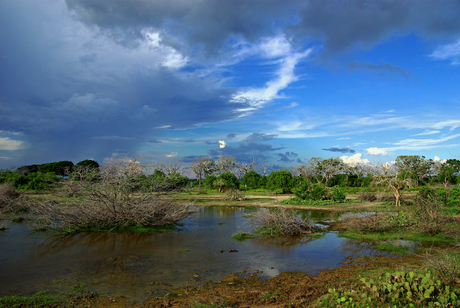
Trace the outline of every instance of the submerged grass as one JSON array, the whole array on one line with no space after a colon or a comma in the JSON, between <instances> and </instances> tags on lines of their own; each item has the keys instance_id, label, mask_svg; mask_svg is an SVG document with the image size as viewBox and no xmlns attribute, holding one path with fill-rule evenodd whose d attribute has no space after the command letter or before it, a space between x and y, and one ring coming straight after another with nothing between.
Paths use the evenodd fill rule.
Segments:
<instances>
[{"instance_id":1,"label":"submerged grass","mask_svg":"<svg viewBox=\"0 0 460 308\"><path fill-rule=\"evenodd\" d=\"M394 243L390 243L386 242L388 243L382 243L376 246L377 249L384 251L388 251L392 252L396 254L402 255L407 254L411 252L411 250L409 247L395 244Z\"/></svg>"},{"instance_id":2,"label":"submerged grass","mask_svg":"<svg viewBox=\"0 0 460 308\"><path fill-rule=\"evenodd\" d=\"M358 240L382 241L397 240L405 240L421 242L443 242L448 243L452 242L452 239L443 233L435 234L437 235L432 236L425 232L420 232L407 230L403 232L365 232L354 230L342 231L339 236L353 239Z\"/></svg>"},{"instance_id":3,"label":"submerged grass","mask_svg":"<svg viewBox=\"0 0 460 308\"><path fill-rule=\"evenodd\" d=\"M243 241L254 238L256 237L250 234L251 233L243 232L237 232L236 234L232 235L232 238L239 241Z\"/></svg>"}]
</instances>

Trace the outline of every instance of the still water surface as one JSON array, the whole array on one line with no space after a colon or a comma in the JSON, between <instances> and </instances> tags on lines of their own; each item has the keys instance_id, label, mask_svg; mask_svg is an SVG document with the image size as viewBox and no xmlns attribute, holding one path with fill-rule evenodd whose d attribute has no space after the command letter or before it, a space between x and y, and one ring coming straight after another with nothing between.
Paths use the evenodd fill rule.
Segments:
<instances>
[{"instance_id":1,"label":"still water surface","mask_svg":"<svg viewBox=\"0 0 460 308\"><path fill-rule=\"evenodd\" d=\"M44 238L37 234L32 234L26 224L11 224L5 232L0 232L0 296L9 295L28 295L47 289L59 292L68 291L74 285L84 283L87 290L94 291L101 295L118 296L123 295L135 300L143 301L152 296L164 296L170 288L197 284L189 279L194 275L201 275L203 280L218 281L231 273L246 270L255 270L264 271L258 275L263 278L273 277L284 271L301 271L313 275L324 269L337 267L342 262L346 261L345 256L376 255L369 244L339 237L333 232L326 233L324 237L315 239L309 237L295 238L269 238L253 239L242 242L234 240L231 236L239 231L252 231L244 215L252 210L237 208L225 208L209 207L197 209L197 214L186 222L180 231L159 233L85 234ZM310 217L314 221L335 220L337 214L329 214L318 212L303 212L301 215ZM228 252L233 248L238 252Z\"/></svg>"}]
</instances>

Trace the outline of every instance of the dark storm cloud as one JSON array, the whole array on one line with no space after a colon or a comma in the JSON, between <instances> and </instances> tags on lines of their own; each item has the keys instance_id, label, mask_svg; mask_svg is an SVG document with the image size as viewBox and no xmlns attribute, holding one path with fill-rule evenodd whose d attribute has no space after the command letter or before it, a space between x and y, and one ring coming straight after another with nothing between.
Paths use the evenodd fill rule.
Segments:
<instances>
[{"instance_id":1,"label":"dark storm cloud","mask_svg":"<svg viewBox=\"0 0 460 308\"><path fill-rule=\"evenodd\" d=\"M133 43L143 37L143 30L148 28L159 29L167 25L163 36L171 38L171 45L179 46L175 37L185 41L190 45L200 44L209 52L218 52L231 36L240 36L251 42L265 36L279 33L276 24L295 39L307 38L323 40L326 50L334 52L341 51L356 47L370 47L382 40L394 35L406 34L415 31L431 36L445 36L456 37L460 27L460 2L454 0L440 1L418 0L387 0L377 1L355 0L344 0L325 3L323 0L281 0L248 1L178 0L168 1L136 0L132 1L116 0L67 0L68 7L76 12L79 19L87 24L96 25L124 44Z\"/></svg>"},{"instance_id":2,"label":"dark storm cloud","mask_svg":"<svg viewBox=\"0 0 460 308\"><path fill-rule=\"evenodd\" d=\"M339 148L335 147L331 147L327 149L325 149L323 148L322 150L334 152L347 153L349 153L354 154L356 151L352 149L346 148Z\"/></svg>"},{"instance_id":3,"label":"dark storm cloud","mask_svg":"<svg viewBox=\"0 0 460 308\"><path fill-rule=\"evenodd\" d=\"M231 120L239 115L238 109L248 107L244 104L229 103L230 98L237 89L222 88L217 79L193 75L182 75L175 70L160 66L147 67L144 62L161 62L154 50L146 52L127 50L97 36L85 26L63 14L65 6L59 6L60 2L24 2L20 1L0 1L0 115L0 129L22 134L31 151L16 152L12 160L4 162L10 164L26 164L68 159L80 160L89 157L100 159L111 155L114 149L122 148L128 151L149 140L155 140L155 128L183 129L198 126L202 123L209 123Z\"/></svg>"},{"instance_id":4,"label":"dark storm cloud","mask_svg":"<svg viewBox=\"0 0 460 308\"><path fill-rule=\"evenodd\" d=\"M243 141L248 142L260 142L272 140L277 138L278 135L276 134L268 134L256 132L253 133L244 139L243 140Z\"/></svg>"},{"instance_id":5,"label":"dark storm cloud","mask_svg":"<svg viewBox=\"0 0 460 308\"><path fill-rule=\"evenodd\" d=\"M395 75L399 75L407 79L412 77L417 78L417 77L413 75L410 71L405 70L401 67L382 62L379 64L368 63L366 62L361 63L356 61L348 62L346 67L350 70L355 70L360 69L369 70L376 73L380 76L383 76L387 74Z\"/></svg>"},{"instance_id":6,"label":"dark storm cloud","mask_svg":"<svg viewBox=\"0 0 460 308\"><path fill-rule=\"evenodd\" d=\"M213 66L216 57L225 60L232 56L230 39L244 38L247 42L258 42L265 37L285 33L294 49L305 50L304 44L323 44L326 56L361 46L370 47L394 35L413 33L448 39L457 36L460 29L460 1L344 1L326 2L318 0L245 0L225 1L203 0L94 0L38 1L16 0L0 2L0 130L21 133L30 150L12 153L9 164L28 164L70 159L77 161L87 158L99 159L110 156L116 148L128 151L149 140L155 140L158 129L184 129L197 127L204 123L216 123L236 119L252 106L245 103L233 103L230 98L241 89L226 87L218 76L206 77L196 71L199 63ZM235 153L272 153L275 149L256 143L276 138L276 135L254 133L245 139L247 143L234 148ZM148 45L148 33L159 32L162 46ZM190 59L186 72L180 71L180 59ZM374 68L399 73L396 66L383 66ZM165 59L178 59L168 67L164 65ZM231 151L232 147L226 147L221 151Z\"/></svg>"},{"instance_id":7,"label":"dark storm cloud","mask_svg":"<svg viewBox=\"0 0 460 308\"><path fill-rule=\"evenodd\" d=\"M205 141L206 144L211 145L216 145L220 143L217 141Z\"/></svg>"},{"instance_id":8,"label":"dark storm cloud","mask_svg":"<svg viewBox=\"0 0 460 308\"><path fill-rule=\"evenodd\" d=\"M233 139L238 135L235 133L228 133L226 137L228 139Z\"/></svg>"},{"instance_id":9,"label":"dark storm cloud","mask_svg":"<svg viewBox=\"0 0 460 308\"><path fill-rule=\"evenodd\" d=\"M293 152L286 152L284 153L279 153L275 154L278 156L278 161L280 161L286 163L290 163L294 162L298 163L302 163L302 161L298 158L298 154Z\"/></svg>"},{"instance_id":10,"label":"dark storm cloud","mask_svg":"<svg viewBox=\"0 0 460 308\"><path fill-rule=\"evenodd\" d=\"M162 143L162 141L157 139L150 139L146 141L150 143L157 144Z\"/></svg>"},{"instance_id":11,"label":"dark storm cloud","mask_svg":"<svg viewBox=\"0 0 460 308\"><path fill-rule=\"evenodd\" d=\"M272 145L252 142L247 143L245 142L240 142L237 147L229 146L225 146L224 148L212 149L207 151L208 155L215 159L221 156L229 155L235 157L239 161L252 161L253 155L263 160L267 158L270 153L284 149L286 147L279 147L275 148Z\"/></svg>"}]
</instances>

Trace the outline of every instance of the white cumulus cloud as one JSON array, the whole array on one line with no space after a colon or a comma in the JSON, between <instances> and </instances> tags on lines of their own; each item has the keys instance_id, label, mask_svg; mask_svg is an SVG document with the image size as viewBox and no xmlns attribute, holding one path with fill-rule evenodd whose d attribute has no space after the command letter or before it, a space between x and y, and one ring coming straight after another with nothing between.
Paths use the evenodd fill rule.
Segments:
<instances>
[{"instance_id":1,"label":"white cumulus cloud","mask_svg":"<svg viewBox=\"0 0 460 308\"><path fill-rule=\"evenodd\" d=\"M372 148L368 148L367 151L367 155L377 155L388 156L389 154L386 150L377 148L378 147L374 147Z\"/></svg>"},{"instance_id":2,"label":"white cumulus cloud","mask_svg":"<svg viewBox=\"0 0 460 308\"><path fill-rule=\"evenodd\" d=\"M25 148L25 143L22 141L17 140L13 140L7 137L0 137L0 150L6 150L10 151L15 150L20 150Z\"/></svg>"},{"instance_id":3,"label":"white cumulus cloud","mask_svg":"<svg viewBox=\"0 0 460 308\"><path fill-rule=\"evenodd\" d=\"M226 145L225 141L223 141L219 140L219 147L221 148L225 148L226 146Z\"/></svg>"},{"instance_id":4,"label":"white cumulus cloud","mask_svg":"<svg viewBox=\"0 0 460 308\"><path fill-rule=\"evenodd\" d=\"M341 156L340 159L346 164L354 166L360 164L370 164L370 162L369 160L365 158L363 159L361 153L358 153L351 156Z\"/></svg>"}]
</instances>

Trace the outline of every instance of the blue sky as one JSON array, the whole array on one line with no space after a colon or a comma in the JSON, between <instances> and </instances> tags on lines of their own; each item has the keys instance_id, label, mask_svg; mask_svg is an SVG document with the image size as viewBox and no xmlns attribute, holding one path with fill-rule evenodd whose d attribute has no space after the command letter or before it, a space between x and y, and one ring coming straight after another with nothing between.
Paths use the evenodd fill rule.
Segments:
<instances>
[{"instance_id":1,"label":"blue sky","mask_svg":"<svg viewBox=\"0 0 460 308\"><path fill-rule=\"evenodd\" d=\"M75 162L89 158L102 162L127 155L140 157L143 162L181 163L185 166L196 157L231 155L241 161L257 159L279 167L296 166L314 156L323 158L345 156L374 163L392 161L399 155L423 155L430 158L450 159L460 151L460 1L367 1L245 0L223 1L201 0L65 0L5 0L0 2L0 168L67 160Z\"/></svg>"}]
</instances>

